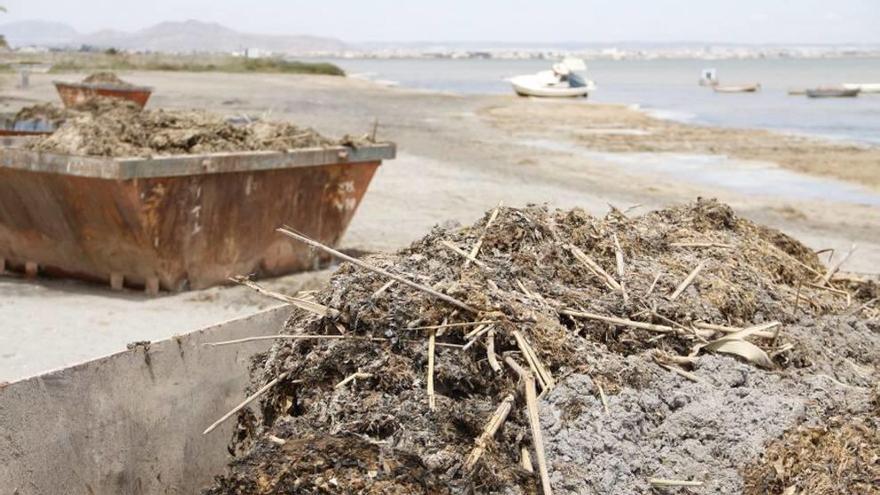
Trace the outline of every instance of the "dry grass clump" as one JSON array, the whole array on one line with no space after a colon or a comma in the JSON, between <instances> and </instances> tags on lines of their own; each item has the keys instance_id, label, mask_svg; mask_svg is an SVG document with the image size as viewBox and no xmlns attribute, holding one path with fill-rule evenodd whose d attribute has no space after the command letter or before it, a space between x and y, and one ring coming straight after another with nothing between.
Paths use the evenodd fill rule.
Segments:
<instances>
[{"instance_id":1,"label":"dry grass clump","mask_svg":"<svg viewBox=\"0 0 880 495\"><path fill-rule=\"evenodd\" d=\"M632 218L617 210L597 219L580 210L552 211L542 207L498 208L470 227L440 227L396 254L377 255L341 265L326 289L294 302L298 308L271 351L258 357L252 374L255 390L283 375L284 379L259 399L260 419L244 413L240 416L238 448L244 453L208 493L298 493L298 486L316 486L315 472L325 472L326 460L317 469L273 440L311 439L314 443L360 439L391 458L402 459L421 484L406 485L412 493L548 493L536 393L546 393L564 375L596 365L607 352L643 356L687 376L684 369L706 351L730 354L767 368L786 366L792 346L783 326L795 320L793 308L808 317L846 309L848 302L831 283L816 288L825 271L814 253L786 235L737 217L729 207L715 201L701 201ZM401 479L398 471L341 455L334 463L336 489L341 493L386 493L383 483ZM640 387L642 383L621 383L597 370L608 394L622 386ZM276 481L283 463L285 482Z\"/></svg>"},{"instance_id":2,"label":"dry grass clump","mask_svg":"<svg viewBox=\"0 0 880 495\"><path fill-rule=\"evenodd\" d=\"M876 410L872 413L858 416L846 415L830 417L820 426L800 426L769 445L760 463L748 467L745 471L746 486L745 493L749 495L779 494L796 495L880 494L880 420Z\"/></svg>"}]
</instances>

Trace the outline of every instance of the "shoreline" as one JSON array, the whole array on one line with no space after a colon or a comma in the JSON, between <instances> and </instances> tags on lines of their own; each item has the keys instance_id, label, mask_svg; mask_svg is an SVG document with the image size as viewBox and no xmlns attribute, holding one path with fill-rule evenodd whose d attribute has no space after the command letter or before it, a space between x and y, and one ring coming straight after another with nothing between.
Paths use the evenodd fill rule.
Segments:
<instances>
[{"instance_id":1,"label":"shoreline","mask_svg":"<svg viewBox=\"0 0 880 495\"><path fill-rule=\"evenodd\" d=\"M639 203L642 207L631 214L713 196L735 208L737 215L784 231L816 250L834 248L833 263L855 242L860 248L842 269L847 272L876 273L880 264L880 208L824 199L793 199L772 195L751 196L720 187L684 181L659 173L634 170L573 153L535 148L522 141L543 137L586 149L590 139L636 141L646 136L576 135L584 127L631 128L634 121L672 127L618 106L582 105L527 100L501 96L459 96L380 86L347 78L266 74L237 74L125 72L124 79L157 88L149 104L153 108L199 108L228 115L257 115L313 127L325 135L368 133L378 118L378 137L398 143L399 155L379 168L339 247L364 251L394 251L425 235L433 226L446 222L472 223L502 200L506 205L545 204L552 208L581 208L598 217L607 213L610 204L624 210ZM129 290L117 295L100 286L72 281L29 282L2 276L0 317L29 336L0 339L0 346L7 350L0 358L0 376L10 376L26 362L29 374L45 367L57 367L124 348L126 342L167 338L235 315L248 314L270 302L240 287L219 287L150 299ZM43 101L57 101L51 75L34 75L29 90L12 88L7 75L5 93L16 100L3 100L6 110ZM269 288L289 294L326 283L326 274L304 273L264 281ZM80 317L58 319L44 309L59 306L81 309ZM66 340L53 356L29 342L57 341L62 334ZM727 130L716 130L703 134L710 142L724 139ZM596 113L559 116L566 108ZM100 349L89 343L96 335L105 340ZM780 139L776 134L762 133L771 145ZM98 301L113 301L110 313ZM500 115L485 115L490 109L497 109Z\"/></svg>"}]
</instances>

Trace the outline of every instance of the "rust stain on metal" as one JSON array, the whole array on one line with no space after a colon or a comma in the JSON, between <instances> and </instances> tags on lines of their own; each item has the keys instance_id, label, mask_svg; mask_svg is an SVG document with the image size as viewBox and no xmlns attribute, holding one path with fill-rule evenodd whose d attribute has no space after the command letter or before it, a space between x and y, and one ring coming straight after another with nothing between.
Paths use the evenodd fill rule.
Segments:
<instances>
[{"instance_id":1,"label":"rust stain on metal","mask_svg":"<svg viewBox=\"0 0 880 495\"><path fill-rule=\"evenodd\" d=\"M232 275L274 276L313 268L322 260L306 246L285 241L274 229L284 223L323 243L334 246L342 236L381 161L353 162L242 172L212 173L166 177L145 177L129 179L105 179L0 166L0 259L5 259L7 268L23 270L26 262L37 264L46 274L76 277L101 282L123 279L126 286L155 290L157 284L166 290L200 289L225 282Z\"/></svg>"}]
</instances>

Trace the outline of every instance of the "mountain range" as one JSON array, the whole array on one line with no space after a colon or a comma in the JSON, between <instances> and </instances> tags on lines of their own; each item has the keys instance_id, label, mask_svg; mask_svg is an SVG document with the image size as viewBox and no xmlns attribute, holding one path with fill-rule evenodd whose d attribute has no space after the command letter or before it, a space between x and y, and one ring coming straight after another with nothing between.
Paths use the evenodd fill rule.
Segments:
<instances>
[{"instance_id":1,"label":"mountain range","mask_svg":"<svg viewBox=\"0 0 880 495\"><path fill-rule=\"evenodd\" d=\"M297 54L321 52L338 52L346 49L347 45L338 39L303 35L271 35L243 33L219 24L191 20L179 22L163 22L150 27L132 32L105 30L92 33L80 33L68 24L33 20L16 22L0 25L0 34L4 35L11 46L78 47L84 45L99 48L111 48L130 50L183 53L190 52L229 52L247 49L265 51L282 54Z\"/></svg>"}]
</instances>

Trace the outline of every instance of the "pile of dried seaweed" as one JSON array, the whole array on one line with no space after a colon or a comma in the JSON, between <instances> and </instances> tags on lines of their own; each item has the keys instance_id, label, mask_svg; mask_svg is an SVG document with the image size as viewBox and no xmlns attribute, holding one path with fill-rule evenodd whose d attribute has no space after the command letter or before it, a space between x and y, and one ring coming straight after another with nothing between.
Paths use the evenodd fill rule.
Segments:
<instances>
[{"instance_id":1,"label":"pile of dried seaweed","mask_svg":"<svg viewBox=\"0 0 880 495\"><path fill-rule=\"evenodd\" d=\"M587 368L607 355L643 356L670 371L689 377L688 367L706 352L731 355L763 368L782 368L810 360L784 330L794 319L836 312L859 302L853 294L837 286L812 251L786 235L739 218L724 204L700 199L692 204L631 217L616 209L598 219L581 210L551 211L542 207L498 208L468 228L440 227L397 254L372 256L340 267L327 288L304 299L286 299L298 307L270 352L257 357L251 374L259 401L259 416L245 409L239 415L235 446L239 455L205 494L372 493L548 493L549 483L535 393L546 394L563 377ZM640 378L624 376L597 377L602 397L631 382Z\"/></svg>"},{"instance_id":2,"label":"pile of dried seaweed","mask_svg":"<svg viewBox=\"0 0 880 495\"><path fill-rule=\"evenodd\" d=\"M131 103L108 103L105 98L104 103L93 103L101 107L91 111L77 112L50 136L38 139L26 145L31 150L80 155L107 156L147 156L181 154L192 154L225 151L278 150L357 144L350 136L340 140L329 139L308 128L302 128L289 123L257 121L242 125L230 122L221 116L200 111L156 110L141 110Z\"/></svg>"},{"instance_id":3,"label":"pile of dried seaweed","mask_svg":"<svg viewBox=\"0 0 880 495\"><path fill-rule=\"evenodd\" d=\"M779 494L794 495L873 494L880 493L880 403L876 403L875 410L859 415L832 416L820 425L809 426L804 425L792 430L768 447L761 462L750 466L745 472L747 495Z\"/></svg>"},{"instance_id":4,"label":"pile of dried seaweed","mask_svg":"<svg viewBox=\"0 0 880 495\"><path fill-rule=\"evenodd\" d=\"M21 108L12 118L13 123L42 122L48 129L53 130L59 127L68 120L86 114L101 114L116 109L121 109L129 111L136 111L140 108L134 103L126 100L97 96L71 107L60 106L52 103L43 103Z\"/></svg>"},{"instance_id":5,"label":"pile of dried seaweed","mask_svg":"<svg viewBox=\"0 0 880 495\"><path fill-rule=\"evenodd\" d=\"M72 114L70 110L50 103L44 103L21 108L12 118L13 122L36 121L44 122L50 125L54 128L61 124Z\"/></svg>"},{"instance_id":6,"label":"pile of dried seaweed","mask_svg":"<svg viewBox=\"0 0 880 495\"><path fill-rule=\"evenodd\" d=\"M134 85L121 79L114 72L97 72L89 75L82 80L82 83L102 86L106 87L123 88L131 88L135 87Z\"/></svg>"}]
</instances>

